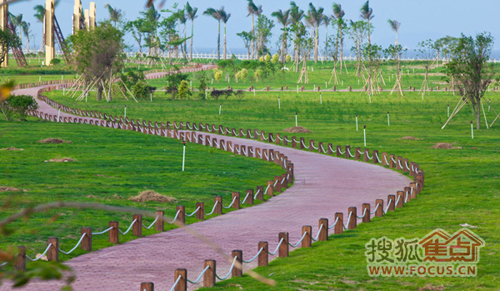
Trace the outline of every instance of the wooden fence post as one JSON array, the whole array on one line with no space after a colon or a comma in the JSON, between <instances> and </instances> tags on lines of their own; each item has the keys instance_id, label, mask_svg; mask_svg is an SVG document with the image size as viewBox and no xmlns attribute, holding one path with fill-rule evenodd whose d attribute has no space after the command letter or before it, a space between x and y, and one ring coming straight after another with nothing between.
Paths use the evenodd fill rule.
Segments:
<instances>
[{"instance_id":1,"label":"wooden fence post","mask_svg":"<svg viewBox=\"0 0 500 291\"><path fill-rule=\"evenodd\" d=\"M204 274L203 281L203 287L214 287L216 282L216 261L214 260L205 260L204 262L204 266L205 268L209 267L208 268Z\"/></svg>"},{"instance_id":2,"label":"wooden fence post","mask_svg":"<svg viewBox=\"0 0 500 291\"><path fill-rule=\"evenodd\" d=\"M58 262L59 246L59 242L57 237L49 237L47 242L47 246L48 245L52 244L47 253L46 253L48 261L54 261Z\"/></svg>"},{"instance_id":3,"label":"wooden fence post","mask_svg":"<svg viewBox=\"0 0 500 291\"><path fill-rule=\"evenodd\" d=\"M174 281L176 281L180 276L178 283L174 289L174 291L186 291L187 289L187 270L185 269L177 269L175 270Z\"/></svg>"},{"instance_id":4,"label":"wooden fence post","mask_svg":"<svg viewBox=\"0 0 500 291\"><path fill-rule=\"evenodd\" d=\"M411 188L409 187L404 187L404 196L407 201L406 202L406 203L410 202L412 198L411 197L410 192L411 194Z\"/></svg>"},{"instance_id":5,"label":"wooden fence post","mask_svg":"<svg viewBox=\"0 0 500 291\"><path fill-rule=\"evenodd\" d=\"M85 227L81 229L81 235L85 234L81 242L81 249L88 251L92 251L92 228L86 227Z\"/></svg>"},{"instance_id":6,"label":"wooden fence post","mask_svg":"<svg viewBox=\"0 0 500 291\"><path fill-rule=\"evenodd\" d=\"M15 260L14 266L15 270L21 271L24 272L26 271L26 247L24 246L18 246L18 253L16 257L16 262Z\"/></svg>"},{"instance_id":7,"label":"wooden fence post","mask_svg":"<svg viewBox=\"0 0 500 291\"><path fill-rule=\"evenodd\" d=\"M247 189L246 191L246 195L248 195L246 202L247 204L252 205L254 204L254 193L253 189Z\"/></svg>"},{"instance_id":8,"label":"wooden fence post","mask_svg":"<svg viewBox=\"0 0 500 291\"><path fill-rule=\"evenodd\" d=\"M304 237L302 241L302 248L311 247L312 243L312 237L311 233L312 231L312 227L310 226L303 226L302 229L302 234ZM304 235L305 233L305 237Z\"/></svg>"},{"instance_id":9,"label":"wooden fence post","mask_svg":"<svg viewBox=\"0 0 500 291\"><path fill-rule=\"evenodd\" d=\"M223 206L223 200L222 196L215 196L214 199L214 204L217 203L214 210L214 214L218 214L221 215L222 213L222 208L223 210L222 204Z\"/></svg>"},{"instance_id":10,"label":"wooden fence post","mask_svg":"<svg viewBox=\"0 0 500 291\"><path fill-rule=\"evenodd\" d=\"M318 241L327 241L328 239L328 219L326 218L322 218L319 220L318 229L318 230L321 229L321 231L319 231Z\"/></svg>"},{"instance_id":11,"label":"wooden fence post","mask_svg":"<svg viewBox=\"0 0 500 291\"><path fill-rule=\"evenodd\" d=\"M273 190L273 183L275 183L271 180L270 179L267 183L267 190L265 194L271 197L275 196L274 195Z\"/></svg>"},{"instance_id":12,"label":"wooden fence post","mask_svg":"<svg viewBox=\"0 0 500 291\"><path fill-rule=\"evenodd\" d=\"M360 153L360 149L361 148L357 147L355 149L355 160L360 160L361 156Z\"/></svg>"},{"instance_id":13,"label":"wooden fence post","mask_svg":"<svg viewBox=\"0 0 500 291\"><path fill-rule=\"evenodd\" d=\"M397 208L403 207L404 205L404 191L397 191L396 201L399 202L396 205Z\"/></svg>"},{"instance_id":14,"label":"wooden fence post","mask_svg":"<svg viewBox=\"0 0 500 291\"><path fill-rule=\"evenodd\" d=\"M289 255L289 233L287 232L280 232L279 235L278 240L278 244L283 238L283 240L279 248L279 249L278 253L279 257L288 257Z\"/></svg>"},{"instance_id":15,"label":"wooden fence post","mask_svg":"<svg viewBox=\"0 0 500 291\"><path fill-rule=\"evenodd\" d=\"M275 176L273 185L274 189L274 191L278 193L279 192L281 192L281 186L280 179L281 181L281 176Z\"/></svg>"},{"instance_id":16,"label":"wooden fence post","mask_svg":"<svg viewBox=\"0 0 500 291\"><path fill-rule=\"evenodd\" d=\"M415 182L411 182L410 184L411 190L411 195L412 199L416 199L417 197L416 184Z\"/></svg>"},{"instance_id":17,"label":"wooden fence post","mask_svg":"<svg viewBox=\"0 0 500 291\"><path fill-rule=\"evenodd\" d=\"M343 214L342 212L339 212L335 213L335 219L334 223L336 223L334 229L334 234L342 234L344 229L343 222Z\"/></svg>"},{"instance_id":18,"label":"wooden fence post","mask_svg":"<svg viewBox=\"0 0 500 291\"><path fill-rule=\"evenodd\" d=\"M140 286L140 291L154 291L154 283L150 282L142 282Z\"/></svg>"},{"instance_id":19,"label":"wooden fence post","mask_svg":"<svg viewBox=\"0 0 500 291\"><path fill-rule=\"evenodd\" d=\"M402 159L402 157L401 156L397 156L396 165L396 170L403 170Z\"/></svg>"},{"instance_id":20,"label":"wooden fence post","mask_svg":"<svg viewBox=\"0 0 500 291\"><path fill-rule=\"evenodd\" d=\"M363 216L362 221L364 223L369 223L371 221L370 204L371 203L364 203L362 206L362 212L361 212Z\"/></svg>"},{"instance_id":21,"label":"wooden fence post","mask_svg":"<svg viewBox=\"0 0 500 291\"><path fill-rule=\"evenodd\" d=\"M381 217L383 216L384 204L383 199L376 199L376 206L375 217ZM378 208L377 206L378 204Z\"/></svg>"},{"instance_id":22,"label":"wooden fence post","mask_svg":"<svg viewBox=\"0 0 500 291\"><path fill-rule=\"evenodd\" d=\"M108 228L111 227L113 228L109 230L108 236L108 240L110 243L117 244L119 243L119 223L116 221L110 221L108 224Z\"/></svg>"},{"instance_id":23,"label":"wooden fence post","mask_svg":"<svg viewBox=\"0 0 500 291\"><path fill-rule=\"evenodd\" d=\"M158 210L156 211L155 212L155 218L156 220L155 225L155 230L158 231L163 232L164 230L164 211ZM158 218L157 220L156 217Z\"/></svg>"},{"instance_id":24,"label":"wooden fence post","mask_svg":"<svg viewBox=\"0 0 500 291\"><path fill-rule=\"evenodd\" d=\"M232 208L236 209L240 209L240 192L233 192L232 195L232 199L231 201L235 200L234 201L234 202L232 206Z\"/></svg>"},{"instance_id":25,"label":"wooden fence post","mask_svg":"<svg viewBox=\"0 0 500 291\"><path fill-rule=\"evenodd\" d=\"M263 201L264 201L264 187L262 186L257 186L256 189L257 192L255 200L256 199Z\"/></svg>"},{"instance_id":26,"label":"wooden fence post","mask_svg":"<svg viewBox=\"0 0 500 291\"><path fill-rule=\"evenodd\" d=\"M262 247L262 250L258 257L258 266L268 266L268 255L269 257L268 250L268 242L266 241L260 241L258 244L258 252Z\"/></svg>"},{"instance_id":27,"label":"wooden fence post","mask_svg":"<svg viewBox=\"0 0 500 291\"><path fill-rule=\"evenodd\" d=\"M364 150L363 159L364 162L368 162L370 161L369 156L369 149L365 148Z\"/></svg>"},{"instance_id":28,"label":"wooden fence post","mask_svg":"<svg viewBox=\"0 0 500 291\"><path fill-rule=\"evenodd\" d=\"M346 145L345 148L345 157L346 159L350 159L351 157L349 153L350 153L350 145Z\"/></svg>"},{"instance_id":29,"label":"wooden fence post","mask_svg":"<svg viewBox=\"0 0 500 291\"><path fill-rule=\"evenodd\" d=\"M357 226L357 211L356 207L349 207L348 210L348 217L349 221L347 222L348 226L348 229L355 229Z\"/></svg>"},{"instance_id":30,"label":"wooden fence post","mask_svg":"<svg viewBox=\"0 0 500 291\"><path fill-rule=\"evenodd\" d=\"M389 157L389 168L394 168L395 166L395 156L394 154L390 154Z\"/></svg>"},{"instance_id":31,"label":"wooden fence post","mask_svg":"<svg viewBox=\"0 0 500 291\"><path fill-rule=\"evenodd\" d=\"M373 153L373 162L374 164L378 164L382 162L379 160L378 151L379 150L374 150Z\"/></svg>"},{"instance_id":32,"label":"wooden fence post","mask_svg":"<svg viewBox=\"0 0 500 291\"><path fill-rule=\"evenodd\" d=\"M178 223L185 224L185 206L181 205L178 205L176 208L176 213L179 212L179 214L177 216L177 220L176 220Z\"/></svg>"},{"instance_id":33,"label":"wooden fence post","mask_svg":"<svg viewBox=\"0 0 500 291\"><path fill-rule=\"evenodd\" d=\"M386 211L394 211L395 209L395 204L396 200L395 199L395 195L388 195L388 200L387 198L388 204L388 210Z\"/></svg>"},{"instance_id":34,"label":"wooden fence post","mask_svg":"<svg viewBox=\"0 0 500 291\"><path fill-rule=\"evenodd\" d=\"M243 273L242 267L243 260L242 262L243 257L242 250L234 250L232 251L232 255L233 261L236 256L236 261L239 262L240 266L238 266L235 264L234 268L232 270L231 276L232 278L237 277L241 277Z\"/></svg>"},{"instance_id":35,"label":"wooden fence post","mask_svg":"<svg viewBox=\"0 0 500 291\"><path fill-rule=\"evenodd\" d=\"M383 152L382 154L381 161L382 166L387 166L388 164L388 157L387 153Z\"/></svg>"},{"instance_id":36,"label":"wooden fence post","mask_svg":"<svg viewBox=\"0 0 500 291\"><path fill-rule=\"evenodd\" d=\"M142 215L140 214L137 214L133 215L133 221L136 220L132 227L133 235L138 237L142 237Z\"/></svg>"}]
</instances>

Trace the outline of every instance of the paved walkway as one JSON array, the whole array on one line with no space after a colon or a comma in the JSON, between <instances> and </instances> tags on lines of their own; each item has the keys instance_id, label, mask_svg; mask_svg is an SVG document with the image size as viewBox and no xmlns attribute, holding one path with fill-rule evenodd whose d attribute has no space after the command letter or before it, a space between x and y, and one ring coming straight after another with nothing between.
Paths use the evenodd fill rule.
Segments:
<instances>
[{"instance_id":1,"label":"paved walkway","mask_svg":"<svg viewBox=\"0 0 500 291\"><path fill-rule=\"evenodd\" d=\"M323 217L333 222L335 212L343 212L346 220L348 207L355 206L360 210L363 203L371 203L371 209L375 208L375 199L380 198L385 199L388 194L394 194L410 183L408 178L396 172L376 165L333 157L250 140L224 136L223 139L249 146L276 149L285 154L295 164L295 184L283 193L260 205L243 209L190 225L193 229L210 239L218 245L229 255L233 249L243 250L244 259L249 259L256 254L258 241L269 241L269 249L273 251L278 242L278 233L285 231L290 233L290 240L293 244L300 239L302 225L313 225L313 235L318 231L318 220ZM174 269L179 268L187 268L188 278L194 281L203 268L203 262L207 259L217 259L217 273L222 276L227 273L230 264L208 246L181 229L176 229L83 255L65 263L76 271L77 279L73 284L74 290L137 290L141 282L154 282L157 290L169 290L174 282ZM21 290L55 290L60 286L60 282L33 282ZM39 100L40 110L50 114L57 114L56 110ZM19 93L35 95L37 89L23 89ZM255 262L244 266L251 268L256 267ZM0 290L11 290L8 286L3 285ZM187 284L191 290L200 287ZM63 112L61 116L71 116Z\"/></svg>"}]
</instances>

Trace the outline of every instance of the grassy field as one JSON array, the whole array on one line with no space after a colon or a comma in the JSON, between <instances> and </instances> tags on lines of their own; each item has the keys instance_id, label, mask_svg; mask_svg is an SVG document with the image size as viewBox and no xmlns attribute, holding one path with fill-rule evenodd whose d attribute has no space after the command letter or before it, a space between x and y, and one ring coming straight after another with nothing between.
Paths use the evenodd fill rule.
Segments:
<instances>
[{"instance_id":1,"label":"grassy field","mask_svg":"<svg viewBox=\"0 0 500 291\"><path fill-rule=\"evenodd\" d=\"M244 193L247 189L266 184L272 177L285 172L279 166L259 160L234 155L195 144L187 144L186 171L181 173L182 145L178 140L146 135L136 132L99 128L90 125L58 124L31 120L27 122L0 122L0 148L16 147L24 151L0 151L0 185L18 188L20 192L0 192L1 219L32 205L56 201L93 202L110 205L131 207L146 210L164 210L169 217L175 216L177 205L186 205L186 214L195 211L195 202L205 202L208 213L213 205L213 196L222 195L226 202L231 199L231 193L237 191ZM123 232L132 221L132 214L116 213L93 210L59 209L33 215L29 220L19 220L8 226L15 233L0 240L0 248L5 249L11 245L25 245L30 256L43 251L48 237L55 236L60 238L61 250L70 250L80 236L80 227L92 227L95 232L106 229L109 221L117 220ZM174 203L146 202L135 202L127 199L146 190L153 190L166 196L176 198ZM110 246L105 235L93 237L94 249ZM37 142L47 138L58 138L72 142L61 144L45 144ZM71 157L77 162L59 163L46 162L57 157ZM61 254L61 260L66 260L85 252L78 249L71 256ZM135 238L131 233L120 237L121 243ZM153 229L143 231L147 235L155 233ZM186 223L196 222L195 218L187 218ZM143 223L148 225L154 220L147 218ZM166 230L176 227L166 223Z\"/></svg>"},{"instance_id":2,"label":"grassy field","mask_svg":"<svg viewBox=\"0 0 500 291\"><path fill-rule=\"evenodd\" d=\"M217 283L218 288L226 290L320 290L343 289L365 290L402 289L410 290L475 289L500 289L500 271L497 267L500 263L500 236L498 232L500 213L499 171L500 167L500 124L486 130L482 117L482 130L475 130L475 138L471 140L470 121L474 119L469 108L464 108L443 131L441 127L447 119L447 104L452 111L459 98L450 93L438 92L427 94L423 101L419 92L407 93L405 97L390 96L388 92L372 96L372 104L366 95L358 92L323 93L321 105L318 93L276 92L249 94L242 100L201 100L173 101L158 91L153 101L136 104L119 100L108 103L99 103L90 100L86 103L74 102L57 92L52 92L50 97L69 105L89 109L97 109L108 113L122 115L123 105L127 104L127 117L163 121L184 121L222 124L229 127L256 128L269 132L285 134L282 130L295 125L295 111L300 124L313 132L293 135L337 145L363 146L363 132L355 130L355 114L359 119L359 126L367 125L367 147L403 156L419 163L426 174L426 187L418 199L393 213L338 236L333 235L328 242L314 244L313 248L294 251L289 258L274 260L269 267L256 269L259 273L274 279L279 284L274 288L265 286L246 276ZM438 227L452 233L459 230L464 222L479 227L473 230L487 242L481 252L478 277L473 278L372 278L367 275L364 245L371 239L386 236L392 239L422 237ZM500 95L492 91L485 96L495 109L499 109ZM436 143L451 143L456 149L432 149ZM485 103L488 120L492 121L494 114ZM326 79L330 71L315 72ZM387 125L387 112L390 112L390 126ZM271 86L280 86L279 81L272 81ZM281 100L281 109L278 109L278 95ZM222 103L222 115L217 114ZM423 81L420 75L415 83ZM416 139L401 139L410 136Z\"/></svg>"}]
</instances>

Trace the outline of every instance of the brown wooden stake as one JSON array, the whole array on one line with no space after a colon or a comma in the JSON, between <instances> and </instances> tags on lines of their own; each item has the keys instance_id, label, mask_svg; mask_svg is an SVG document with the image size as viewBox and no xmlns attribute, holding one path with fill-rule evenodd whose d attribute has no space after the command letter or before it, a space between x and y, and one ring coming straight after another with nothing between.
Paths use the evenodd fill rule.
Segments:
<instances>
[{"instance_id":1,"label":"brown wooden stake","mask_svg":"<svg viewBox=\"0 0 500 291\"><path fill-rule=\"evenodd\" d=\"M384 204L383 199L376 199L376 206L375 204L376 209L375 213L375 217L381 217L383 216ZM377 206L378 204L378 208Z\"/></svg>"},{"instance_id":2,"label":"brown wooden stake","mask_svg":"<svg viewBox=\"0 0 500 291\"><path fill-rule=\"evenodd\" d=\"M152 282L142 282L140 286L140 291L154 291L154 283Z\"/></svg>"},{"instance_id":3,"label":"brown wooden stake","mask_svg":"<svg viewBox=\"0 0 500 291\"><path fill-rule=\"evenodd\" d=\"M269 257L268 250L268 242L266 241L260 241L258 244L258 252L262 247L262 250L258 257L258 266L268 266L268 255Z\"/></svg>"},{"instance_id":4,"label":"brown wooden stake","mask_svg":"<svg viewBox=\"0 0 500 291\"><path fill-rule=\"evenodd\" d=\"M338 145L336 147L336 155L337 157L341 157L342 155L342 146Z\"/></svg>"},{"instance_id":5,"label":"brown wooden stake","mask_svg":"<svg viewBox=\"0 0 500 291\"><path fill-rule=\"evenodd\" d=\"M309 142L309 151L314 151L314 140L311 139Z\"/></svg>"},{"instance_id":6,"label":"brown wooden stake","mask_svg":"<svg viewBox=\"0 0 500 291\"><path fill-rule=\"evenodd\" d=\"M253 205L254 203L254 193L253 189L247 189L246 191L246 195L248 195L247 200L246 198L246 203L250 205Z\"/></svg>"},{"instance_id":7,"label":"brown wooden stake","mask_svg":"<svg viewBox=\"0 0 500 291\"><path fill-rule=\"evenodd\" d=\"M268 154L268 150L266 149L262 149L262 160L267 161L269 161L270 156Z\"/></svg>"},{"instance_id":8,"label":"brown wooden stake","mask_svg":"<svg viewBox=\"0 0 500 291\"><path fill-rule=\"evenodd\" d=\"M299 145L299 149L305 149L305 140L302 136L300 139Z\"/></svg>"},{"instance_id":9,"label":"brown wooden stake","mask_svg":"<svg viewBox=\"0 0 500 291\"><path fill-rule=\"evenodd\" d=\"M86 227L85 227L81 229L81 235L85 234L81 242L81 249L88 251L92 251L92 228Z\"/></svg>"},{"instance_id":10,"label":"brown wooden stake","mask_svg":"<svg viewBox=\"0 0 500 291\"><path fill-rule=\"evenodd\" d=\"M406 158L404 159L403 159L402 163L403 169L403 173L408 173L409 171L409 160L410 159Z\"/></svg>"},{"instance_id":11,"label":"brown wooden stake","mask_svg":"<svg viewBox=\"0 0 500 291\"><path fill-rule=\"evenodd\" d=\"M366 149L365 147L363 154L364 152L363 156L363 160L364 162L368 162L370 161L369 156L369 149Z\"/></svg>"},{"instance_id":12,"label":"brown wooden stake","mask_svg":"<svg viewBox=\"0 0 500 291\"><path fill-rule=\"evenodd\" d=\"M233 209L240 209L240 192L233 192L232 195L232 200L230 201L234 201L234 202L232 206Z\"/></svg>"},{"instance_id":13,"label":"brown wooden stake","mask_svg":"<svg viewBox=\"0 0 500 291\"><path fill-rule=\"evenodd\" d=\"M292 136L292 148L296 148L297 146L297 140L295 136Z\"/></svg>"},{"instance_id":14,"label":"brown wooden stake","mask_svg":"<svg viewBox=\"0 0 500 291\"><path fill-rule=\"evenodd\" d=\"M397 208L403 207L404 205L404 191L397 191L396 197L396 201L398 202L396 205Z\"/></svg>"},{"instance_id":15,"label":"brown wooden stake","mask_svg":"<svg viewBox=\"0 0 500 291\"><path fill-rule=\"evenodd\" d=\"M283 238L283 240L279 248L279 257L288 257L289 255L289 233L287 232L280 232L279 235L278 240L278 244Z\"/></svg>"},{"instance_id":16,"label":"brown wooden stake","mask_svg":"<svg viewBox=\"0 0 500 291\"><path fill-rule=\"evenodd\" d=\"M187 270L185 269L177 269L175 270L174 281L177 281L180 276L178 283L174 289L174 291L186 291L187 289Z\"/></svg>"},{"instance_id":17,"label":"brown wooden stake","mask_svg":"<svg viewBox=\"0 0 500 291\"><path fill-rule=\"evenodd\" d=\"M311 247L312 243L312 227L310 226L303 226L302 229L302 234L304 237L304 239L302 241L302 246L300 247L304 248ZM304 235L305 233L305 237Z\"/></svg>"},{"instance_id":18,"label":"brown wooden stake","mask_svg":"<svg viewBox=\"0 0 500 291\"><path fill-rule=\"evenodd\" d=\"M243 273L242 266L243 261L242 260L243 257L242 250L234 250L232 251L232 255L233 261L236 256L236 261L240 263L240 267L239 267L235 264L234 268L232 269L231 276L232 278L237 277L241 277Z\"/></svg>"},{"instance_id":19,"label":"brown wooden stake","mask_svg":"<svg viewBox=\"0 0 500 291\"><path fill-rule=\"evenodd\" d=\"M133 235L138 237L142 237L142 215L140 214L137 214L133 215L133 221L136 220L132 227Z\"/></svg>"},{"instance_id":20,"label":"brown wooden stake","mask_svg":"<svg viewBox=\"0 0 500 291\"><path fill-rule=\"evenodd\" d=\"M396 170L403 170L402 159L402 157L401 156L397 156L396 165Z\"/></svg>"},{"instance_id":21,"label":"brown wooden stake","mask_svg":"<svg viewBox=\"0 0 500 291\"><path fill-rule=\"evenodd\" d=\"M204 268L208 268L204 274L203 281L203 287L214 287L216 282L216 261L214 260L205 260L204 263Z\"/></svg>"},{"instance_id":22,"label":"brown wooden stake","mask_svg":"<svg viewBox=\"0 0 500 291\"><path fill-rule=\"evenodd\" d=\"M396 199L395 195L388 195L388 200L387 198L388 203L387 208L388 206L388 210L386 211L394 211L395 209L395 205Z\"/></svg>"},{"instance_id":23,"label":"brown wooden stake","mask_svg":"<svg viewBox=\"0 0 500 291\"><path fill-rule=\"evenodd\" d=\"M267 183L267 192L265 194L271 197L275 196L274 195L273 189L273 185L274 181L270 180Z\"/></svg>"},{"instance_id":24,"label":"brown wooden stake","mask_svg":"<svg viewBox=\"0 0 500 291\"><path fill-rule=\"evenodd\" d=\"M204 220L205 211L205 207L203 202L197 202L195 208L195 210L198 209L195 215L195 218L200 220Z\"/></svg>"},{"instance_id":25,"label":"brown wooden stake","mask_svg":"<svg viewBox=\"0 0 500 291\"><path fill-rule=\"evenodd\" d=\"M394 168L395 166L395 156L394 154L390 154L388 158L389 166L389 168Z\"/></svg>"},{"instance_id":26,"label":"brown wooden stake","mask_svg":"<svg viewBox=\"0 0 500 291\"><path fill-rule=\"evenodd\" d=\"M185 224L185 206L181 205L178 205L176 208L176 213L179 212L179 214L177 216L177 220L176 220L178 223Z\"/></svg>"},{"instance_id":27,"label":"brown wooden stake","mask_svg":"<svg viewBox=\"0 0 500 291\"><path fill-rule=\"evenodd\" d=\"M355 160L360 160L361 156L360 152L360 148L358 147L356 147L355 150Z\"/></svg>"},{"instance_id":28,"label":"brown wooden stake","mask_svg":"<svg viewBox=\"0 0 500 291\"><path fill-rule=\"evenodd\" d=\"M215 196L214 199L214 204L217 203L214 210L214 214L218 214L220 215L222 214L222 210L223 200L222 196Z\"/></svg>"},{"instance_id":29,"label":"brown wooden stake","mask_svg":"<svg viewBox=\"0 0 500 291\"><path fill-rule=\"evenodd\" d=\"M387 153L384 152L383 154L382 152L381 161L382 166L387 166L388 164L388 157Z\"/></svg>"},{"instance_id":30,"label":"brown wooden stake","mask_svg":"<svg viewBox=\"0 0 500 291\"><path fill-rule=\"evenodd\" d=\"M322 218L319 220L318 229L318 230L321 229L321 231L319 231L318 241L327 241L328 239L328 219L326 218Z\"/></svg>"},{"instance_id":31,"label":"brown wooden stake","mask_svg":"<svg viewBox=\"0 0 500 291\"><path fill-rule=\"evenodd\" d=\"M59 256L58 258L59 252L59 242L57 237L49 237L47 242L47 246L48 245L52 244L46 254L47 256L48 261L54 261L58 262Z\"/></svg>"},{"instance_id":32,"label":"brown wooden stake","mask_svg":"<svg viewBox=\"0 0 500 291\"><path fill-rule=\"evenodd\" d=\"M334 234L342 234L344 229L343 222L343 214L342 212L339 212L335 213L335 218L334 223L336 223L334 229Z\"/></svg>"},{"instance_id":33,"label":"brown wooden stake","mask_svg":"<svg viewBox=\"0 0 500 291\"><path fill-rule=\"evenodd\" d=\"M256 198L254 198L262 201L264 201L264 187L262 186L257 186L256 189L257 193L256 194Z\"/></svg>"},{"instance_id":34,"label":"brown wooden stake","mask_svg":"<svg viewBox=\"0 0 500 291\"><path fill-rule=\"evenodd\" d=\"M325 153L323 150L324 147L323 142L319 142L318 145L318 152L321 153Z\"/></svg>"},{"instance_id":35,"label":"brown wooden stake","mask_svg":"<svg viewBox=\"0 0 500 291\"><path fill-rule=\"evenodd\" d=\"M281 192L281 176L275 176L273 184L274 188L274 191L277 193Z\"/></svg>"},{"instance_id":36,"label":"brown wooden stake","mask_svg":"<svg viewBox=\"0 0 500 291\"><path fill-rule=\"evenodd\" d=\"M357 226L357 211L356 207L349 207L348 210L348 214L347 214L350 219L348 222L348 229L355 229Z\"/></svg>"},{"instance_id":37,"label":"brown wooden stake","mask_svg":"<svg viewBox=\"0 0 500 291\"><path fill-rule=\"evenodd\" d=\"M111 227L112 227L108 233L108 240L110 243L117 244L119 243L119 223L116 221L110 221L108 224L108 228Z\"/></svg>"},{"instance_id":38,"label":"brown wooden stake","mask_svg":"<svg viewBox=\"0 0 500 291\"><path fill-rule=\"evenodd\" d=\"M373 153L373 162L374 164L378 164L382 162L379 159L378 154L378 150L374 150Z\"/></svg>"},{"instance_id":39,"label":"brown wooden stake","mask_svg":"<svg viewBox=\"0 0 500 291\"><path fill-rule=\"evenodd\" d=\"M349 153L350 151L350 147L348 144L345 148L345 157L346 159L350 159L351 157Z\"/></svg>"},{"instance_id":40,"label":"brown wooden stake","mask_svg":"<svg viewBox=\"0 0 500 291\"><path fill-rule=\"evenodd\" d=\"M410 185L411 191L410 189L411 197L412 199L416 199L417 197L416 185L415 182L411 182Z\"/></svg>"},{"instance_id":41,"label":"brown wooden stake","mask_svg":"<svg viewBox=\"0 0 500 291\"><path fill-rule=\"evenodd\" d=\"M406 203L410 202L412 198L411 197L410 192L411 194L411 187L405 187L404 190L404 195L405 199L407 199Z\"/></svg>"},{"instance_id":42,"label":"brown wooden stake","mask_svg":"<svg viewBox=\"0 0 500 291\"><path fill-rule=\"evenodd\" d=\"M24 272L26 271L26 247L24 246L18 246L18 252L14 265L15 270L21 271Z\"/></svg>"},{"instance_id":43,"label":"brown wooden stake","mask_svg":"<svg viewBox=\"0 0 500 291\"><path fill-rule=\"evenodd\" d=\"M364 215L362 219L362 222L365 223L369 223L371 220L370 207L370 203L364 203L362 206L362 207L361 215L365 214Z\"/></svg>"}]
</instances>

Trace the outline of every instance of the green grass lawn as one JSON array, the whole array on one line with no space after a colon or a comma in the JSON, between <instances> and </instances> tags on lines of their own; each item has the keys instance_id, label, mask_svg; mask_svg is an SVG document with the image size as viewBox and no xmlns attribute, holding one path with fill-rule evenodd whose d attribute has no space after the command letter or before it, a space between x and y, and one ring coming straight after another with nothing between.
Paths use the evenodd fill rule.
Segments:
<instances>
[{"instance_id":1,"label":"green grass lawn","mask_svg":"<svg viewBox=\"0 0 500 291\"><path fill-rule=\"evenodd\" d=\"M142 101L138 104L116 98L111 103L97 102L90 97L88 103L76 102L56 91L49 94L51 98L70 106L101 111L114 115L123 115L123 107L127 104L127 114L129 118L157 121L182 121L212 123L238 128L256 128L270 132L300 137L337 145L363 146L362 124L367 126L367 148L404 156L417 162L426 173L426 186L418 198L395 212L374 220L369 224L362 224L355 230L346 231L343 235L332 235L329 242L315 243L311 249L302 249L292 252L289 258L273 260L269 267L256 269L260 273L277 281L277 287L270 288L246 276L217 283L217 288L231 290L328 290L335 289L376 290L416 289L429 290L454 289L459 290L480 289L499 290L500 240L499 228L500 210L499 172L500 168L500 123L487 130L481 117L482 129L476 130L474 140L470 135L470 121L474 119L469 108L465 107L443 131L441 127L447 119L447 104L453 109L459 98L450 93L438 92L427 94L423 101L419 92L407 93L405 97L390 96L388 92L372 96L372 104L366 95L358 92L348 93L322 93L322 105L319 101L319 93L276 92L249 94L242 100L200 100L172 101L162 92L156 92L153 101ZM478 276L473 278L372 278L367 275L364 245L373 237L387 236L392 239L422 237L438 227L452 233L460 229L463 222L479 227L473 231L486 240L486 246L482 249ZM318 65L310 76L310 86L329 79L331 69L326 62L322 69ZM283 129L294 126L296 111L300 124L313 132L308 134L285 134ZM405 87L410 86L420 87L424 76L411 73L407 76L416 80L403 83ZM499 110L500 94L492 91L485 95L495 109ZM452 144L456 149L431 149L434 144L443 142ZM273 87L285 86L285 81L274 79L265 84ZM488 121L492 122L494 115L485 103ZM343 77L353 83L356 77L350 69L350 75ZM436 86L440 81L440 76L433 76L431 81ZM355 114L359 119L360 131L355 130ZM159 86L165 82L160 79L151 82L153 86ZM296 77L289 74L289 82L295 86ZM390 126L387 125L387 112L390 112ZM400 139L412 135L416 140ZM278 96L281 100L281 109L278 109ZM222 115L217 114L222 103Z\"/></svg>"},{"instance_id":2,"label":"green grass lawn","mask_svg":"<svg viewBox=\"0 0 500 291\"><path fill-rule=\"evenodd\" d=\"M238 290L242 287L246 290L320 290L343 289L366 290L402 289L413 290L421 288L447 288L459 290L478 289L498 289L500 272L497 267L500 263L500 236L498 232L500 213L499 173L500 169L500 123L489 129L485 129L483 117L482 130L475 130L475 138L471 140L470 121L474 119L469 108L465 107L443 131L441 127L447 119L447 104L453 109L459 98L450 93L438 92L427 94L423 101L419 92L407 93L405 97L390 96L388 92L372 96L372 104L366 95L358 92L348 93L323 93L321 105L318 93L286 93L277 92L249 94L242 100L201 100L172 101L157 91L153 102L144 101L139 104L118 100L108 103L98 103L89 99L88 103L75 102L57 92L51 92L51 97L67 105L121 115L126 103L128 117L162 121L183 121L213 123L236 128L257 128L269 132L285 134L283 129L295 126L295 112L298 112L299 124L309 129L313 133L292 135L339 145L363 146L362 124L367 126L367 148L404 156L419 163L426 174L426 186L420 196L402 209L338 236L333 235L328 242L314 244L311 249L292 251L290 258L274 260L269 267L256 269L259 273L275 280L279 284L273 289L246 276L217 283L219 289ZM473 278L372 278L367 275L364 245L373 237L387 236L392 239L422 237L438 227L452 233L457 231L464 222L478 227L474 231L486 241L486 246L482 249L478 276ZM495 109L500 109L500 95L492 91L485 96ZM434 144L443 142L450 143L457 149L431 149ZM355 130L355 114L359 117L360 132ZM493 121L494 115L492 110L486 113L489 121ZM281 98L281 109L278 109L277 96ZM418 140L400 139L411 135ZM387 112L390 112L390 126L387 125ZM222 116L217 114L222 103ZM324 70L325 77L330 73Z\"/></svg>"},{"instance_id":3,"label":"green grass lawn","mask_svg":"<svg viewBox=\"0 0 500 291\"><path fill-rule=\"evenodd\" d=\"M166 215L174 217L176 205L186 205L186 214L195 211L195 202L205 202L208 213L213 205L214 196L221 195L228 205L233 191L245 193L246 189L265 184L276 175L286 173L279 166L256 159L243 157L195 144L187 144L185 172L181 172L182 144L178 140L128 131L124 131L79 124L59 124L31 119L26 122L0 122L0 148L17 147L24 151L0 151L0 185L18 188L21 192L0 192L1 220L23 208L38 204L57 201L93 202L116 206L123 206L146 210L164 210ZM60 237L61 250L70 250L80 236L80 227L92 227L95 232L106 229L109 221L117 220L123 232L132 221L132 214L116 213L94 210L58 209L33 215L29 220L19 220L8 226L15 233L0 240L0 248L5 249L9 246L26 245L28 255L33 256L45 249L47 237ZM175 203L144 202L140 204L127 199L147 189L176 199ZM105 235L93 237L94 249L110 246ZM47 138L58 138L72 142L63 144L44 144L37 142ZM77 162L59 163L46 162L57 157L71 157ZM84 252L79 249L69 256L61 254L61 260L66 260ZM135 238L131 233L120 237L121 243ZM156 233L153 229L143 231L146 235ZM154 220L146 217L144 223L148 225ZM195 218L187 218L186 223L196 222ZM176 227L166 223L166 230Z\"/></svg>"}]
</instances>

